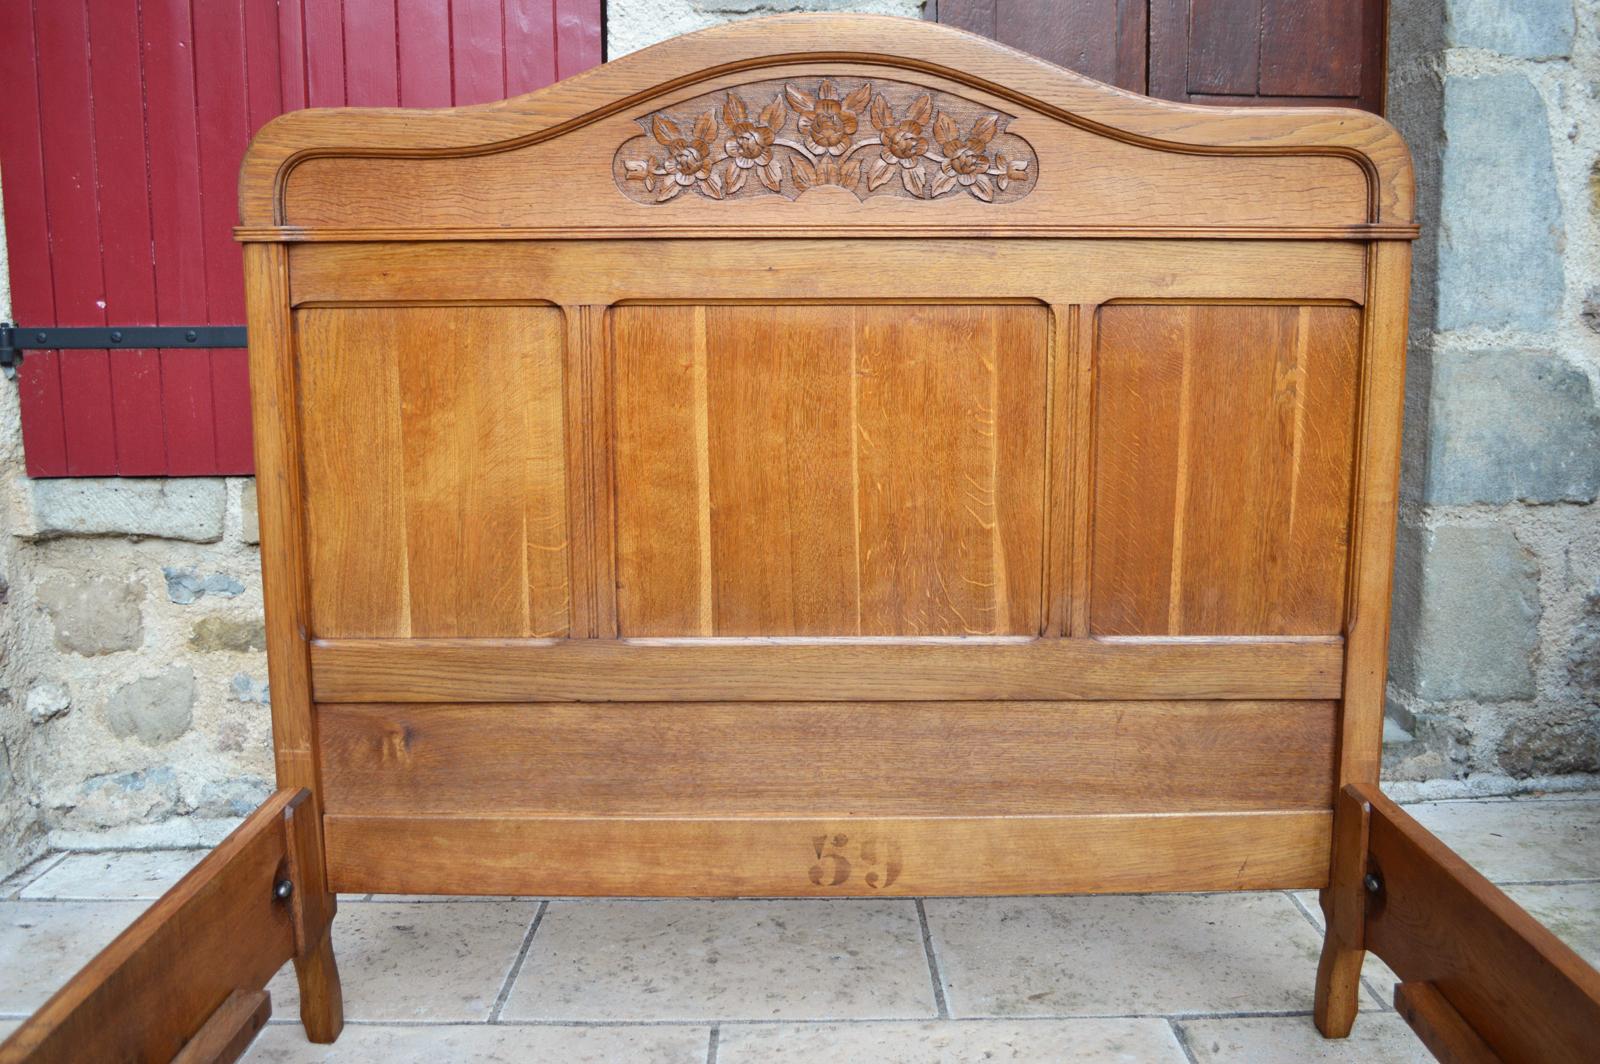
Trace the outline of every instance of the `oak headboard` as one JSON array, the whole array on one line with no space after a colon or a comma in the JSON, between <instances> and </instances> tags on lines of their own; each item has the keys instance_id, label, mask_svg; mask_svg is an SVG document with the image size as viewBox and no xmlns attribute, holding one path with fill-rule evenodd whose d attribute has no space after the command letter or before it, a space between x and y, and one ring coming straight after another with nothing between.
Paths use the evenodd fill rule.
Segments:
<instances>
[{"instance_id":1,"label":"oak headboard","mask_svg":"<svg viewBox=\"0 0 1600 1064\"><path fill-rule=\"evenodd\" d=\"M666 42L525 97L452 111L332 110L287 114L262 130L243 165L241 196L273 719L280 786L310 788L321 811L330 890L559 895L950 894L1308 888L1327 884L1336 786L1377 780L1399 451L1413 185L1405 145L1383 120L1355 110L1203 108L1135 97L959 30L895 18L806 15L737 23Z\"/></svg>"}]
</instances>

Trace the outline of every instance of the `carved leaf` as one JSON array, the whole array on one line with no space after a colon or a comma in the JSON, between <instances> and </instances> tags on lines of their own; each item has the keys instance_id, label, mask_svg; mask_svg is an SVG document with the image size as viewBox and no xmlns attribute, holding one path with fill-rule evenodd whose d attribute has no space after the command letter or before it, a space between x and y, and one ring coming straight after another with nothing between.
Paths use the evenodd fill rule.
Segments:
<instances>
[{"instance_id":1,"label":"carved leaf","mask_svg":"<svg viewBox=\"0 0 1600 1064\"><path fill-rule=\"evenodd\" d=\"M935 139L942 145L959 139L959 129L955 121L946 112L940 112L935 119L933 127Z\"/></svg>"},{"instance_id":2,"label":"carved leaf","mask_svg":"<svg viewBox=\"0 0 1600 1064\"><path fill-rule=\"evenodd\" d=\"M791 84L785 86L785 94L791 107L798 111L808 113L814 111L816 107L816 99Z\"/></svg>"},{"instance_id":3,"label":"carved leaf","mask_svg":"<svg viewBox=\"0 0 1600 1064\"><path fill-rule=\"evenodd\" d=\"M958 182L955 175L941 172L935 179L931 187L930 196L936 198L949 191Z\"/></svg>"},{"instance_id":4,"label":"carved leaf","mask_svg":"<svg viewBox=\"0 0 1600 1064\"><path fill-rule=\"evenodd\" d=\"M736 165L733 161L729 161L726 165L723 172L723 183L729 196L736 193L744 187L747 177L747 172Z\"/></svg>"},{"instance_id":5,"label":"carved leaf","mask_svg":"<svg viewBox=\"0 0 1600 1064\"><path fill-rule=\"evenodd\" d=\"M847 95L843 102L844 109L849 111L858 112L866 106L872 95L872 84L868 81Z\"/></svg>"},{"instance_id":6,"label":"carved leaf","mask_svg":"<svg viewBox=\"0 0 1600 1064\"><path fill-rule=\"evenodd\" d=\"M669 146L673 143L682 139L682 135L678 126L665 116L659 114L653 117L652 132L657 142L664 146Z\"/></svg>"},{"instance_id":7,"label":"carved leaf","mask_svg":"<svg viewBox=\"0 0 1600 1064\"><path fill-rule=\"evenodd\" d=\"M989 177L985 175L979 175L969 189L974 196L985 202L992 202L994 191Z\"/></svg>"},{"instance_id":8,"label":"carved leaf","mask_svg":"<svg viewBox=\"0 0 1600 1064\"><path fill-rule=\"evenodd\" d=\"M838 92L836 87L830 80L824 79L820 84L818 90L818 99L838 100Z\"/></svg>"},{"instance_id":9,"label":"carved leaf","mask_svg":"<svg viewBox=\"0 0 1600 1064\"><path fill-rule=\"evenodd\" d=\"M787 118L787 112L781 96L776 98L760 113L760 123L776 134L783 127Z\"/></svg>"},{"instance_id":10,"label":"carved leaf","mask_svg":"<svg viewBox=\"0 0 1600 1064\"><path fill-rule=\"evenodd\" d=\"M1004 192L1009 186L1009 178L1003 173L994 177L994 181L995 187Z\"/></svg>"},{"instance_id":11,"label":"carved leaf","mask_svg":"<svg viewBox=\"0 0 1600 1064\"><path fill-rule=\"evenodd\" d=\"M724 121L730 126L747 120L748 112L746 105L742 99L736 94L729 92L726 97L723 112Z\"/></svg>"},{"instance_id":12,"label":"carved leaf","mask_svg":"<svg viewBox=\"0 0 1600 1064\"><path fill-rule=\"evenodd\" d=\"M873 126L881 131L888 129L895 124L892 109L887 100L880 94L873 99L870 112L870 120Z\"/></svg>"},{"instance_id":13,"label":"carved leaf","mask_svg":"<svg viewBox=\"0 0 1600 1064\"><path fill-rule=\"evenodd\" d=\"M971 140L975 150L981 150L993 137L996 133L998 128L998 116L991 114L981 117L974 127Z\"/></svg>"},{"instance_id":14,"label":"carved leaf","mask_svg":"<svg viewBox=\"0 0 1600 1064\"><path fill-rule=\"evenodd\" d=\"M677 196L683 187L674 181L668 180L657 194L656 200L659 204L665 202Z\"/></svg>"},{"instance_id":15,"label":"carved leaf","mask_svg":"<svg viewBox=\"0 0 1600 1064\"><path fill-rule=\"evenodd\" d=\"M933 113L933 106L930 94L923 94L912 103L907 113L907 119L920 125L926 125Z\"/></svg>"},{"instance_id":16,"label":"carved leaf","mask_svg":"<svg viewBox=\"0 0 1600 1064\"><path fill-rule=\"evenodd\" d=\"M717 133L717 123L714 112L708 111L697 118L694 127L694 136L697 141L703 143L710 143Z\"/></svg>"},{"instance_id":17,"label":"carved leaf","mask_svg":"<svg viewBox=\"0 0 1600 1064\"><path fill-rule=\"evenodd\" d=\"M918 198L923 198L926 187L926 180L924 172L920 166L916 168L900 168L903 185L909 193Z\"/></svg>"},{"instance_id":18,"label":"carved leaf","mask_svg":"<svg viewBox=\"0 0 1600 1064\"><path fill-rule=\"evenodd\" d=\"M885 162L880 155L873 163L868 174L868 191L876 190L890 178L895 170L901 168L894 164Z\"/></svg>"},{"instance_id":19,"label":"carved leaf","mask_svg":"<svg viewBox=\"0 0 1600 1064\"><path fill-rule=\"evenodd\" d=\"M724 198L725 194L723 180L720 174L714 172L711 176L703 181L700 186L701 190L714 200L720 200Z\"/></svg>"},{"instance_id":20,"label":"carved leaf","mask_svg":"<svg viewBox=\"0 0 1600 1064\"><path fill-rule=\"evenodd\" d=\"M780 163L775 159L766 166L759 170L759 175L762 182L767 188L774 192L781 192L782 171Z\"/></svg>"},{"instance_id":21,"label":"carved leaf","mask_svg":"<svg viewBox=\"0 0 1600 1064\"><path fill-rule=\"evenodd\" d=\"M1029 164L1027 160L1012 160L1010 166L1010 175L1013 179L1025 181Z\"/></svg>"},{"instance_id":22,"label":"carved leaf","mask_svg":"<svg viewBox=\"0 0 1600 1064\"><path fill-rule=\"evenodd\" d=\"M625 160L624 165L628 180L645 180L648 176L648 163L644 160Z\"/></svg>"},{"instance_id":23,"label":"carved leaf","mask_svg":"<svg viewBox=\"0 0 1600 1064\"><path fill-rule=\"evenodd\" d=\"M811 163L802 157L796 156L791 163L795 187L799 192L803 192L817 184L817 173Z\"/></svg>"},{"instance_id":24,"label":"carved leaf","mask_svg":"<svg viewBox=\"0 0 1600 1064\"><path fill-rule=\"evenodd\" d=\"M839 183L844 187L853 191L857 189L860 183L863 165L863 161L858 158L845 164L842 169Z\"/></svg>"}]
</instances>

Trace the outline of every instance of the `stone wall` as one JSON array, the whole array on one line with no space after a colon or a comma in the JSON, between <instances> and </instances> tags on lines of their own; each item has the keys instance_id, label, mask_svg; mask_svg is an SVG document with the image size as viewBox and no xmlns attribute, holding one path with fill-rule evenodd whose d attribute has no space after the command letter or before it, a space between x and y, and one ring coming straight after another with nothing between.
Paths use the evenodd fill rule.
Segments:
<instances>
[{"instance_id":1,"label":"stone wall","mask_svg":"<svg viewBox=\"0 0 1600 1064\"><path fill-rule=\"evenodd\" d=\"M1393 0L1390 112L1416 152L1425 237L1418 245L1409 381L1404 509L1397 583L1391 715L1410 733L1391 745L1387 774L1400 791L1458 793L1594 784L1600 761L1600 424L1594 403L1600 375L1600 176L1600 0L1475 0ZM271 761L252 483L247 479L29 481L23 474L16 388L0 386L0 876L45 846L111 846L213 841L270 789ZM916 15L918 0L763 2L759 0L608 0L611 56L727 18L799 9L850 9ZM0 313L9 310L0 267Z\"/></svg>"},{"instance_id":2,"label":"stone wall","mask_svg":"<svg viewBox=\"0 0 1600 1064\"><path fill-rule=\"evenodd\" d=\"M1393 781L1437 781L1411 790L1503 790L1589 784L1600 767L1600 478L1600 286L1596 205L1600 200L1600 4L1586 0L1392 0L1389 116L1407 137L1417 162L1423 239L1417 248L1408 384L1407 445L1391 662L1390 713L1414 738L1389 750L1386 773Z\"/></svg>"}]
</instances>

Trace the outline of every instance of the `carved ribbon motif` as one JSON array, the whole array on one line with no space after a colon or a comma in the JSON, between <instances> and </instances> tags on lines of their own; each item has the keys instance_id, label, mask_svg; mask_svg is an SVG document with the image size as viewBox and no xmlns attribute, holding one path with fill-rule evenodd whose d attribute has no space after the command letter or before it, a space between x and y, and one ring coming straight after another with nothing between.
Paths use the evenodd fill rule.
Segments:
<instances>
[{"instance_id":1,"label":"carved ribbon motif","mask_svg":"<svg viewBox=\"0 0 1600 1064\"><path fill-rule=\"evenodd\" d=\"M721 102L688 121L659 112L642 122L655 144L637 138L619 152L622 191L643 202L665 203L690 190L712 200L774 193L792 199L817 186L832 185L848 189L862 199L879 192L923 200L965 193L982 202L1016 198L1029 190L1032 154L1025 141L1003 133L1004 116L944 101L936 112L934 94L924 91L897 106L869 81L845 92L831 79L823 79L809 91L789 81L755 112L738 92L725 92Z\"/></svg>"}]
</instances>

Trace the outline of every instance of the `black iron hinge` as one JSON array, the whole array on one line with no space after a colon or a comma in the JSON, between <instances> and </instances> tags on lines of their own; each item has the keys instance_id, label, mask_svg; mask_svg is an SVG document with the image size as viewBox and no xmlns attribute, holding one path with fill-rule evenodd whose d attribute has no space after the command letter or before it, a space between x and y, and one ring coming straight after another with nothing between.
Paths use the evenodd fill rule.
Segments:
<instances>
[{"instance_id":1,"label":"black iron hinge","mask_svg":"<svg viewBox=\"0 0 1600 1064\"><path fill-rule=\"evenodd\" d=\"M96 327L26 327L0 321L0 368L8 379L14 380L25 350L104 349L241 348L247 346L247 331L245 326L118 326Z\"/></svg>"}]
</instances>

